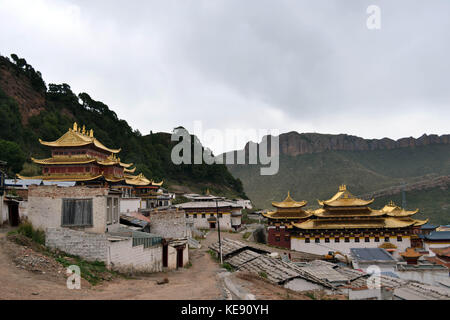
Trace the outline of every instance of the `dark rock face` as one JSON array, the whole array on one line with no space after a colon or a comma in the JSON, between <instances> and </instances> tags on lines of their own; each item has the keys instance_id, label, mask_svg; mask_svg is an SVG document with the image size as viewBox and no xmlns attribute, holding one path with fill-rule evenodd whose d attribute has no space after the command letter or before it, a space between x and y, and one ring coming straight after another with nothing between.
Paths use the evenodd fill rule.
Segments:
<instances>
[{"instance_id":1,"label":"dark rock face","mask_svg":"<svg viewBox=\"0 0 450 320\"><path fill-rule=\"evenodd\" d=\"M364 139L359 137L344 134L334 135L311 133L304 133L300 134L296 132L290 132L280 135L280 153L292 156L311 153L317 153L327 151L358 151L375 150L414 147L436 144L450 144L450 135L423 135L416 139L412 137L400 139L396 141L388 138L378 139Z\"/></svg>"}]
</instances>

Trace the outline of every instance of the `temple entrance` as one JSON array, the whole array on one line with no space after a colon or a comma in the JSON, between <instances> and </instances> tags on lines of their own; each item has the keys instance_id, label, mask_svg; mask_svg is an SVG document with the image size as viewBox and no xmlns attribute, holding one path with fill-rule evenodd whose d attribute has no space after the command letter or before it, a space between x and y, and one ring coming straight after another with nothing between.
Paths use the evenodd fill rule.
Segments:
<instances>
[{"instance_id":1,"label":"temple entrance","mask_svg":"<svg viewBox=\"0 0 450 320\"><path fill-rule=\"evenodd\" d=\"M210 222L210 227L211 229L215 229L216 225L216 223L214 222Z\"/></svg>"}]
</instances>

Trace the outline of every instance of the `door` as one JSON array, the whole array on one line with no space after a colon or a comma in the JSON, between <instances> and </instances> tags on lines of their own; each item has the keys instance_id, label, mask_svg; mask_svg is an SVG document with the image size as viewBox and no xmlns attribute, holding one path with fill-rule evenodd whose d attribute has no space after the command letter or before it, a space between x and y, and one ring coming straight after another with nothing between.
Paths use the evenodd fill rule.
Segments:
<instances>
[{"instance_id":1,"label":"door","mask_svg":"<svg viewBox=\"0 0 450 320\"><path fill-rule=\"evenodd\" d=\"M8 204L9 218L9 222L11 226L18 226L20 222L18 206L18 203L14 202L9 202Z\"/></svg>"},{"instance_id":2,"label":"door","mask_svg":"<svg viewBox=\"0 0 450 320\"><path fill-rule=\"evenodd\" d=\"M177 268L182 268L183 266L183 249L185 248L181 247L177 247L176 250L177 248Z\"/></svg>"},{"instance_id":3,"label":"door","mask_svg":"<svg viewBox=\"0 0 450 320\"><path fill-rule=\"evenodd\" d=\"M163 247L163 267L168 267L168 244L164 244Z\"/></svg>"},{"instance_id":4,"label":"door","mask_svg":"<svg viewBox=\"0 0 450 320\"><path fill-rule=\"evenodd\" d=\"M215 224L216 226L215 222L210 222L210 227L211 229L215 229Z\"/></svg>"}]
</instances>

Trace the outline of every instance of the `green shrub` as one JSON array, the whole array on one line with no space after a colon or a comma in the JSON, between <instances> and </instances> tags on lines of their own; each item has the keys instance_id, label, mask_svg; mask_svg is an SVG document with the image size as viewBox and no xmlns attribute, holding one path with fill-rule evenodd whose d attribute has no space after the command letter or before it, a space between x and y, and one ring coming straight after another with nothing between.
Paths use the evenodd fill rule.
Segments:
<instances>
[{"instance_id":1,"label":"green shrub","mask_svg":"<svg viewBox=\"0 0 450 320\"><path fill-rule=\"evenodd\" d=\"M38 229L34 229L31 223L27 222L22 222L19 226L17 230L17 233L25 236L33 240L33 241L42 245L45 245L45 232L42 230Z\"/></svg>"}]
</instances>

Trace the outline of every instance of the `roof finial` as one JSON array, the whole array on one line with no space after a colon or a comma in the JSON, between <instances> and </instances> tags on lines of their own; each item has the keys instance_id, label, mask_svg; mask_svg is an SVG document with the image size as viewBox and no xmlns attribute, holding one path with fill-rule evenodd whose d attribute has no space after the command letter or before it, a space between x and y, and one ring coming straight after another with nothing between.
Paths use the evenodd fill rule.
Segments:
<instances>
[{"instance_id":1,"label":"roof finial","mask_svg":"<svg viewBox=\"0 0 450 320\"><path fill-rule=\"evenodd\" d=\"M86 130L85 125L83 125L82 130L82 134L85 135L86 134Z\"/></svg>"},{"instance_id":2,"label":"roof finial","mask_svg":"<svg viewBox=\"0 0 450 320\"><path fill-rule=\"evenodd\" d=\"M346 186L347 185L343 184L339 186L339 191L346 191Z\"/></svg>"},{"instance_id":3,"label":"roof finial","mask_svg":"<svg viewBox=\"0 0 450 320\"><path fill-rule=\"evenodd\" d=\"M73 131L77 131L78 126L76 122L74 122L73 125Z\"/></svg>"},{"instance_id":4,"label":"roof finial","mask_svg":"<svg viewBox=\"0 0 450 320\"><path fill-rule=\"evenodd\" d=\"M89 136L93 138L94 137L94 133L93 129L90 129L89 134Z\"/></svg>"}]
</instances>

